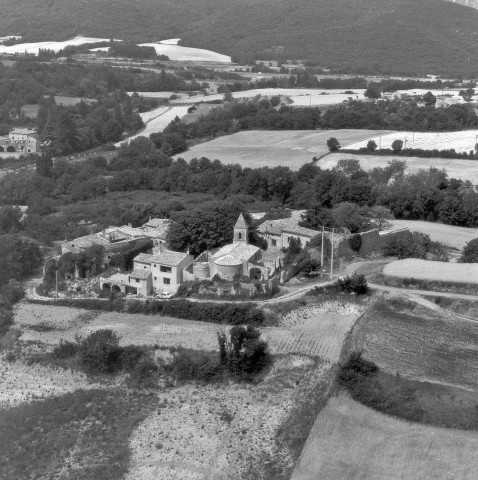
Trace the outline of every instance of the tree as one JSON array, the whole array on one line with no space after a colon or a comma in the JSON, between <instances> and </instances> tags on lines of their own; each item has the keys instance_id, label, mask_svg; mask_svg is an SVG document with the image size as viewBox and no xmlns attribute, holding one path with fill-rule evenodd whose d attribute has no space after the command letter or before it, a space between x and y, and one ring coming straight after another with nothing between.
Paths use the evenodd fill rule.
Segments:
<instances>
[{"instance_id":1,"label":"tree","mask_svg":"<svg viewBox=\"0 0 478 480\"><path fill-rule=\"evenodd\" d=\"M391 146L394 153L400 153L403 147L403 141L399 139L397 139L393 141Z\"/></svg>"},{"instance_id":2,"label":"tree","mask_svg":"<svg viewBox=\"0 0 478 480\"><path fill-rule=\"evenodd\" d=\"M478 237L468 242L463 249L461 257L459 259L459 263L478 263Z\"/></svg>"},{"instance_id":3,"label":"tree","mask_svg":"<svg viewBox=\"0 0 478 480\"><path fill-rule=\"evenodd\" d=\"M367 87L364 93L365 98L376 99L381 98L381 92L380 87L378 83L370 82Z\"/></svg>"},{"instance_id":4,"label":"tree","mask_svg":"<svg viewBox=\"0 0 478 480\"><path fill-rule=\"evenodd\" d=\"M429 91L423 96L423 100L427 106L431 106L436 104L436 97Z\"/></svg>"},{"instance_id":5,"label":"tree","mask_svg":"<svg viewBox=\"0 0 478 480\"><path fill-rule=\"evenodd\" d=\"M388 220L393 219L390 209L383 206L378 205L371 207L367 214L367 216L371 219L374 226L376 226L380 231L388 225Z\"/></svg>"},{"instance_id":6,"label":"tree","mask_svg":"<svg viewBox=\"0 0 478 480\"><path fill-rule=\"evenodd\" d=\"M323 227L331 227L335 226L334 220L332 214L330 210L317 205L304 212L301 216L301 220L299 223L299 225L309 229L319 230Z\"/></svg>"},{"instance_id":7,"label":"tree","mask_svg":"<svg viewBox=\"0 0 478 480\"><path fill-rule=\"evenodd\" d=\"M340 227L347 228L351 233L355 233L366 230L369 226L368 220L363 213L362 209L356 204L347 202L343 202L336 205L332 210L332 214L335 226Z\"/></svg>"},{"instance_id":8,"label":"tree","mask_svg":"<svg viewBox=\"0 0 478 480\"><path fill-rule=\"evenodd\" d=\"M377 145L375 141L373 140L369 140L367 144L367 150L371 152L375 151L377 149Z\"/></svg>"},{"instance_id":9,"label":"tree","mask_svg":"<svg viewBox=\"0 0 478 480\"><path fill-rule=\"evenodd\" d=\"M22 229L21 221L22 217L22 213L21 209L17 207L6 206L4 207L0 207L0 235L11 233L17 233Z\"/></svg>"},{"instance_id":10,"label":"tree","mask_svg":"<svg viewBox=\"0 0 478 480\"><path fill-rule=\"evenodd\" d=\"M333 152L338 151L341 147L341 146L339 142L335 137L332 137L327 140L327 147L328 147L330 152Z\"/></svg>"}]
</instances>

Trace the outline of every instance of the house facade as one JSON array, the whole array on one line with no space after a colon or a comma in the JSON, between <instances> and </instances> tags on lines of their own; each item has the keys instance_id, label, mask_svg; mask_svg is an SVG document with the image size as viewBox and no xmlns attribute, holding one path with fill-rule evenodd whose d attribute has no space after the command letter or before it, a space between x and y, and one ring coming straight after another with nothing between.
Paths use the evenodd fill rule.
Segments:
<instances>
[{"instance_id":1,"label":"house facade","mask_svg":"<svg viewBox=\"0 0 478 480\"><path fill-rule=\"evenodd\" d=\"M284 218L286 219L268 220L259 225L257 230L260 236L267 241L269 246L281 249L285 249L289 247L292 238L299 239L302 246L303 247L307 246L311 239L321 233L321 232L307 228L298 225L298 220L294 218Z\"/></svg>"},{"instance_id":2,"label":"house facade","mask_svg":"<svg viewBox=\"0 0 478 480\"><path fill-rule=\"evenodd\" d=\"M36 131L34 130L24 128L22 129L18 128L10 131L9 135L0 137L0 153L37 153L40 149L39 139Z\"/></svg>"}]
</instances>

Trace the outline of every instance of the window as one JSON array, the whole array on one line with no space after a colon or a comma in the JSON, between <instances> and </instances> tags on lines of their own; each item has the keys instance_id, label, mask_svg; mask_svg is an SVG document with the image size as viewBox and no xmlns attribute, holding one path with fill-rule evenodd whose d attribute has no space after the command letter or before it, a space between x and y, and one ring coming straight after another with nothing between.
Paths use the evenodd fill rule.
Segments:
<instances>
[{"instance_id":1,"label":"window","mask_svg":"<svg viewBox=\"0 0 478 480\"><path fill-rule=\"evenodd\" d=\"M160 270L161 272L170 273L172 272L172 268L170 267L165 266L161 265L160 268Z\"/></svg>"},{"instance_id":2,"label":"window","mask_svg":"<svg viewBox=\"0 0 478 480\"><path fill-rule=\"evenodd\" d=\"M146 267L148 266L144 265L144 269L148 268Z\"/></svg>"},{"instance_id":3,"label":"window","mask_svg":"<svg viewBox=\"0 0 478 480\"><path fill-rule=\"evenodd\" d=\"M277 245L277 241L274 239L272 239L272 246L276 246Z\"/></svg>"},{"instance_id":4,"label":"window","mask_svg":"<svg viewBox=\"0 0 478 480\"><path fill-rule=\"evenodd\" d=\"M163 278L163 283L167 285L170 285L171 281L171 279L167 278Z\"/></svg>"},{"instance_id":5,"label":"window","mask_svg":"<svg viewBox=\"0 0 478 480\"><path fill-rule=\"evenodd\" d=\"M154 265L155 269L157 266L155 263Z\"/></svg>"},{"instance_id":6,"label":"window","mask_svg":"<svg viewBox=\"0 0 478 480\"><path fill-rule=\"evenodd\" d=\"M156 275L154 278L155 282L157 279Z\"/></svg>"},{"instance_id":7,"label":"window","mask_svg":"<svg viewBox=\"0 0 478 480\"><path fill-rule=\"evenodd\" d=\"M140 283L140 279L136 279L136 283Z\"/></svg>"},{"instance_id":8,"label":"window","mask_svg":"<svg viewBox=\"0 0 478 480\"><path fill-rule=\"evenodd\" d=\"M242 233L240 232L238 232L238 239L242 239Z\"/></svg>"}]
</instances>

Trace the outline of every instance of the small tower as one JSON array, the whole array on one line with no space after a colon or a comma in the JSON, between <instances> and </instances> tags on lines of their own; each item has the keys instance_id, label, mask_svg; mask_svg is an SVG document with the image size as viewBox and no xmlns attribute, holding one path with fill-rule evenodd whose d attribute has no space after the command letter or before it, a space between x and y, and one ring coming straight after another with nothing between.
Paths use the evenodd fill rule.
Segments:
<instances>
[{"instance_id":1,"label":"small tower","mask_svg":"<svg viewBox=\"0 0 478 480\"><path fill-rule=\"evenodd\" d=\"M245 220L242 213L241 213L234 227L234 236L233 243L238 243L243 242L247 244L249 243L248 240L249 229Z\"/></svg>"}]
</instances>

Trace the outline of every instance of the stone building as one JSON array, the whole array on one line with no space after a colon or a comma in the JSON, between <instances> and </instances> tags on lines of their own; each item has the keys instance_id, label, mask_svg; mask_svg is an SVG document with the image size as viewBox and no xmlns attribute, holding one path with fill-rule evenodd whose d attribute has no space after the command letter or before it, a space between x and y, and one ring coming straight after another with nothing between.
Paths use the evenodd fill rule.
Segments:
<instances>
[{"instance_id":1,"label":"stone building","mask_svg":"<svg viewBox=\"0 0 478 480\"><path fill-rule=\"evenodd\" d=\"M39 152L40 148L37 132L34 130L23 128L19 128L11 131L8 136L4 136L0 137L0 153L35 153Z\"/></svg>"},{"instance_id":2,"label":"stone building","mask_svg":"<svg viewBox=\"0 0 478 480\"><path fill-rule=\"evenodd\" d=\"M260 236L267 241L269 246L275 247L281 249L289 247L289 243L292 238L299 239L302 247L306 247L313 237L321 234L321 232L307 228L298 225L298 219L290 217L276 220L268 220L259 225L257 230Z\"/></svg>"}]
</instances>

